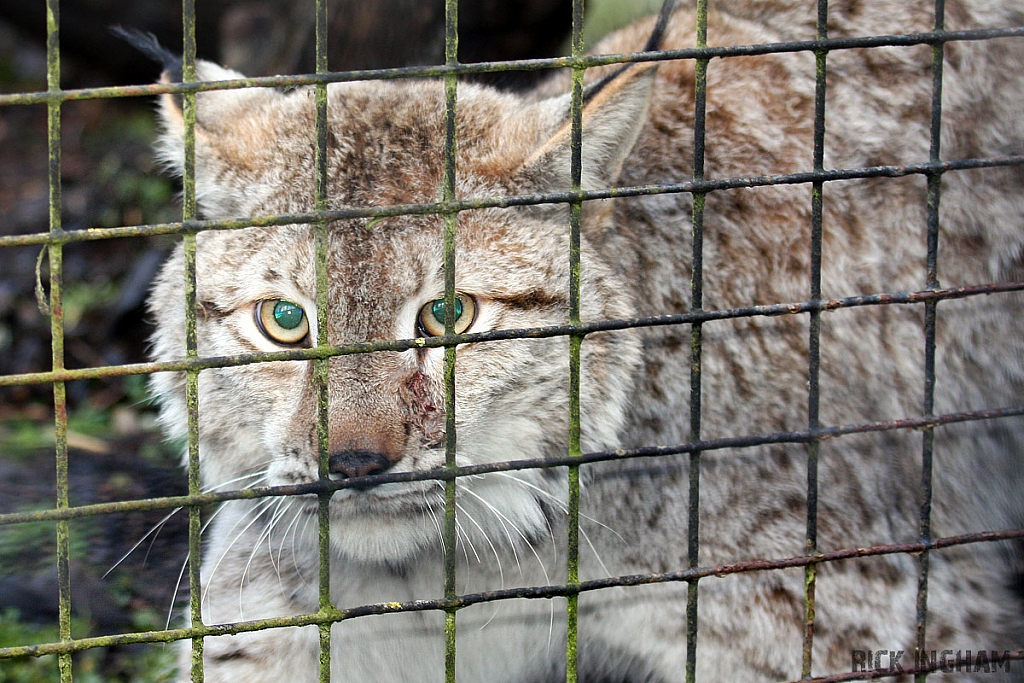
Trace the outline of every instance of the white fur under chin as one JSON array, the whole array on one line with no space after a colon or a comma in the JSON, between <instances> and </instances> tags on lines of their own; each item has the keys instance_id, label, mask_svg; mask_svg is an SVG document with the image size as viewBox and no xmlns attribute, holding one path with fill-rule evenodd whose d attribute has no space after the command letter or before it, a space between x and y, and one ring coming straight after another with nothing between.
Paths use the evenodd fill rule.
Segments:
<instances>
[{"instance_id":1,"label":"white fur under chin","mask_svg":"<svg viewBox=\"0 0 1024 683\"><path fill-rule=\"evenodd\" d=\"M337 493L331 503L330 534L332 549L336 554L366 563L404 564L424 552L443 549L444 505L443 483L431 482L425 490L418 484L386 484L368 491L345 491ZM547 518L534 492L542 489L527 476L499 473L458 482L457 503L459 517L458 545L470 549L470 555L485 560L499 553L503 555L549 534ZM403 487L416 487L419 491L399 494Z\"/></svg>"}]
</instances>

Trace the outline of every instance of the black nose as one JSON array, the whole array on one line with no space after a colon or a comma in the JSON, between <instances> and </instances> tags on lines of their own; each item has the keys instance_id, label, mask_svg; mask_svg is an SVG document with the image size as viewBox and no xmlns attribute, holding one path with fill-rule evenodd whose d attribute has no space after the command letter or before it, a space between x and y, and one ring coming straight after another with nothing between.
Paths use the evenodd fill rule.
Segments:
<instances>
[{"instance_id":1,"label":"black nose","mask_svg":"<svg viewBox=\"0 0 1024 683\"><path fill-rule=\"evenodd\" d=\"M394 463L381 453L363 450L337 452L329 457L329 469L331 474L338 475L345 478L350 478L382 473L389 469Z\"/></svg>"}]
</instances>

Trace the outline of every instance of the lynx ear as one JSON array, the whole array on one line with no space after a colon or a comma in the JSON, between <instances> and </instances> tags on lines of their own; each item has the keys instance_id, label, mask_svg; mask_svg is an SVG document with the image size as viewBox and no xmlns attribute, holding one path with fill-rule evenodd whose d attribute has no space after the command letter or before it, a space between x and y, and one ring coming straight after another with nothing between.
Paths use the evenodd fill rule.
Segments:
<instances>
[{"instance_id":1,"label":"lynx ear","mask_svg":"<svg viewBox=\"0 0 1024 683\"><path fill-rule=\"evenodd\" d=\"M656 66L638 66L629 69L607 82L599 84L595 92L588 94L584 105L581 158L581 187L585 190L605 189L617 181L624 161L632 150L647 119L653 85L657 71ZM542 191L566 191L570 190L571 138L571 124L568 120L570 96L563 95L538 105L549 109L552 126L559 126L556 132L529 157L523 166L523 171L540 183Z\"/></svg>"},{"instance_id":2,"label":"lynx ear","mask_svg":"<svg viewBox=\"0 0 1024 683\"><path fill-rule=\"evenodd\" d=\"M217 145L218 137L231 135L233 127L245 112L251 111L262 104L282 97L279 93L267 88L246 88L200 92L196 97L196 133L197 145ZM183 97L175 94L165 94L160 101L159 112L163 129L157 144L158 157L176 174L182 174L184 150L184 130ZM196 64L197 80L202 81L216 81L242 79L247 78L243 74L200 59ZM161 76L161 83L180 83L181 71L167 70Z\"/></svg>"}]
</instances>

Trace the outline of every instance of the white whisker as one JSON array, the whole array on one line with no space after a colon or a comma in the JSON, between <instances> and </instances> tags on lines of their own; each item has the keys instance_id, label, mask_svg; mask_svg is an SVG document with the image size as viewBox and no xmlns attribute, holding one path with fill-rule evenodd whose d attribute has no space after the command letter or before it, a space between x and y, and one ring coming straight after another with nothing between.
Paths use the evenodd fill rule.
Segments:
<instances>
[{"instance_id":1,"label":"white whisker","mask_svg":"<svg viewBox=\"0 0 1024 683\"><path fill-rule=\"evenodd\" d=\"M519 556L515 546L516 545L508 531L507 522L516 532L520 536L532 553L537 561L546 582L550 584L550 579L545 564L534 546L526 535L505 515L487 500L472 490L468 487L463 486L461 490L477 499L496 516L505 531L518 566L521 576L523 576L523 571Z\"/></svg>"},{"instance_id":2,"label":"white whisker","mask_svg":"<svg viewBox=\"0 0 1024 683\"><path fill-rule=\"evenodd\" d=\"M482 538L486 541L492 552L495 558L499 574L501 588L505 588L505 580L501 558L499 551L482 526L463 505L457 503L457 507L463 514L479 531ZM481 561L479 556L477 556L477 562Z\"/></svg>"},{"instance_id":3,"label":"white whisker","mask_svg":"<svg viewBox=\"0 0 1024 683\"><path fill-rule=\"evenodd\" d=\"M187 552L178 575L169 608L165 628L169 628L174 610L174 606L181 583L188 566L191 553ZM222 508L217 508L203 524L200 530L201 537L219 513ZM183 508L179 508L175 511L182 509Z\"/></svg>"},{"instance_id":4,"label":"white whisker","mask_svg":"<svg viewBox=\"0 0 1024 683\"><path fill-rule=\"evenodd\" d=\"M247 517L251 517L248 522L238 534L234 535L233 539L223 551L206 578L206 586L204 590L201 602L205 603L208 597L209 589L213 582L213 578L229 552L234 546L242 535L254 524L255 524L262 513L262 509L272 502L268 499L262 499L255 505L254 509L246 511L246 514L240 517L225 535L230 535Z\"/></svg>"},{"instance_id":5,"label":"white whisker","mask_svg":"<svg viewBox=\"0 0 1024 683\"><path fill-rule=\"evenodd\" d=\"M291 514L291 519L285 528L281 536L278 553L277 563L279 567L281 566L285 543L290 534L292 539L290 546L293 567L302 579L297 562L295 543L299 519L303 517L301 503L295 504L295 500L289 499L288 502L289 511Z\"/></svg>"},{"instance_id":6,"label":"white whisker","mask_svg":"<svg viewBox=\"0 0 1024 683\"><path fill-rule=\"evenodd\" d=\"M145 540L152 535L155 542L156 536L166 523L169 520L178 512L183 508L179 507L173 509L148 531L133 545L108 569L102 574L101 578L105 578L115 569L121 564L137 549L138 549Z\"/></svg>"},{"instance_id":7,"label":"white whisker","mask_svg":"<svg viewBox=\"0 0 1024 683\"><path fill-rule=\"evenodd\" d=\"M284 496L277 499L277 503L265 530L254 546L258 547L266 539L268 553L268 557L272 567L277 575L282 594L287 594L287 590L284 588L279 561L275 562L272 538L273 532L280 521L287 512L290 506L290 501ZM254 552L250 557L250 562L254 554Z\"/></svg>"},{"instance_id":8,"label":"white whisker","mask_svg":"<svg viewBox=\"0 0 1024 683\"><path fill-rule=\"evenodd\" d=\"M475 559L477 563L481 563L481 557L477 552L471 536L467 533L457 517L456 522L457 533L462 540L464 551L464 556L468 565L469 558L465 552L466 545L471 548ZM480 530L484 538L489 541L483 531L479 524L465 508L460 503L456 502L456 507L459 512L461 517L467 519Z\"/></svg>"},{"instance_id":9,"label":"white whisker","mask_svg":"<svg viewBox=\"0 0 1024 683\"><path fill-rule=\"evenodd\" d=\"M463 492L468 494L480 501L488 510L494 514L506 536L511 551L522 576L522 567L516 544L508 528L506 522L513 527L520 536L525 537L511 521L486 500L464 485L460 485Z\"/></svg>"},{"instance_id":10,"label":"white whisker","mask_svg":"<svg viewBox=\"0 0 1024 683\"><path fill-rule=\"evenodd\" d=\"M135 551L141 546L146 539L152 536L154 543L157 536L164 526L172 517L183 509L183 506L174 508L144 534L109 568L102 574L101 578L105 578L115 569L120 565ZM210 493L236 482L258 476L264 476L258 472L257 473L240 476L213 487L202 489L201 493ZM148 559L149 551L147 550L146 558L144 558L143 563Z\"/></svg>"},{"instance_id":11,"label":"white whisker","mask_svg":"<svg viewBox=\"0 0 1024 683\"><path fill-rule=\"evenodd\" d=\"M433 507L429 503L427 496L427 491L423 491L422 496L426 507L429 511L429 517L434 526L438 536L438 540L443 548L444 543L444 535L439 521ZM440 496L437 497L440 501Z\"/></svg>"},{"instance_id":12,"label":"white whisker","mask_svg":"<svg viewBox=\"0 0 1024 683\"><path fill-rule=\"evenodd\" d=\"M309 525L315 516L308 514L297 514L297 517L304 517L301 531L292 534L292 560L298 576L303 583L310 583L303 574L297 560L295 546L297 535L307 539Z\"/></svg>"},{"instance_id":13,"label":"white whisker","mask_svg":"<svg viewBox=\"0 0 1024 683\"><path fill-rule=\"evenodd\" d=\"M266 518L269 511L271 516L250 548L249 557L243 570L239 582L239 609L241 615L244 611L244 588L246 577L248 573L260 547L266 542L269 559L272 567L277 575L283 592L284 590L281 575L278 567L274 562L271 537L279 516L284 501L283 497L272 501L268 499L268 503L254 518L254 523L261 518Z\"/></svg>"},{"instance_id":14,"label":"white whisker","mask_svg":"<svg viewBox=\"0 0 1024 683\"><path fill-rule=\"evenodd\" d=\"M556 496L542 488L511 473L503 472L495 472L498 476L503 476L540 495L553 503L563 512L568 512L568 506ZM585 528L581 523L580 528L581 535L605 574L612 575L601 557ZM590 516L579 513L580 519L590 522L614 534L621 542L625 543L625 538L611 527ZM548 524L549 534L553 540L553 531Z\"/></svg>"},{"instance_id":15,"label":"white whisker","mask_svg":"<svg viewBox=\"0 0 1024 683\"><path fill-rule=\"evenodd\" d=\"M457 515L456 517L456 547L461 546L466 563L469 564L469 551L471 550L477 562L480 562L480 557L475 548L471 535L466 532ZM441 537L442 543L442 547L444 547L444 534L436 517L433 514L435 525ZM475 524L477 523L466 513L465 509L456 502L456 508L466 517ZM445 498L443 494L437 493L437 499L443 506L445 502ZM445 487L443 482L437 481L433 483L443 492Z\"/></svg>"}]
</instances>

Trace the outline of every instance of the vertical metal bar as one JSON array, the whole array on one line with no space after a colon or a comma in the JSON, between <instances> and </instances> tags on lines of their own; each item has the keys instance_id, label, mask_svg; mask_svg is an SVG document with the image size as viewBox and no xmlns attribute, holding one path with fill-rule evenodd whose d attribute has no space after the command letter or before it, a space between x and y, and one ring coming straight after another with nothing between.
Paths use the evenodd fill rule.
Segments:
<instances>
[{"instance_id":1,"label":"vertical metal bar","mask_svg":"<svg viewBox=\"0 0 1024 683\"><path fill-rule=\"evenodd\" d=\"M57 237L63 233L62 221L61 166L61 101L52 98L48 103L48 158L49 228L51 236ZM50 297L49 302L52 344L52 366L55 371L64 368L63 274L63 245L59 242L51 242L48 246L50 281ZM62 382L53 382L55 434L56 508L69 508L66 384ZM62 642L69 642L71 637L70 523L67 519L56 522L59 635ZM59 0L46 0L47 35L47 83L50 94L60 92ZM58 655L58 666L61 683L72 682L72 659L69 653Z\"/></svg>"},{"instance_id":2,"label":"vertical metal bar","mask_svg":"<svg viewBox=\"0 0 1024 683\"><path fill-rule=\"evenodd\" d=\"M942 175L939 171L927 174L927 230L926 289L939 288L938 273L939 207ZM941 122L944 43L935 43L932 48L932 92L929 160L934 163L941 161ZM922 434L921 504L919 518L919 534L922 542L931 543L932 464L934 441L934 428L926 428ZM925 303L925 316L924 325L925 349L923 416L933 416L934 406L936 327L937 302ZM919 572L916 608L916 662L922 661L926 644L928 578L930 553L926 550L918 556ZM944 29L944 0L936 0L934 30L941 33ZM915 675L916 683L924 683L928 673L922 672Z\"/></svg>"},{"instance_id":3,"label":"vertical metal bar","mask_svg":"<svg viewBox=\"0 0 1024 683\"><path fill-rule=\"evenodd\" d=\"M583 125L582 120L584 67L572 66L570 192L580 194L582 175L582 147ZM569 322L574 325L580 323L581 276L581 224L582 202L578 199L570 203L569 286ZM580 439L580 387L582 335L574 334L569 337L569 455L574 458L582 454ZM579 466L569 466L568 471L567 584L571 586L579 583L579 515L580 493ZM578 676L578 595L570 594L567 600L566 683L576 683ZM583 29L584 25L584 0L574 0L572 12L571 56L580 58L584 53Z\"/></svg>"},{"instance_id":4,"label":"vertical metal bar","mask_svg":"<svg viewBox=\"0 0 1024 683\"><path fill-rule=\"evenodd\" d=\"M812 185L811 209L812 207L810 282L810 301L819 301L821 297L821 278L823 211L823 182L817 179ZM819 428L820 311L811 310L809 322L808 372L808 428L813 431ZM815 70L816 82L813 143L813 168L815 172L823 172L823 166L826 104L826 68L827 50L815 50ZM807 555L817 554L817 518L819 441L813 441L808 444L807 461L807 487L805 551ZM810 678L812 670L812 656L815 613L816 564L808 564L805 568L805 606L803 631L802 678ZM818 0L816 40L827 40L828 0Z\"/></svg>"},{"instance_id":5,"label":"vertical metal bar","mask_svg":"<svg viewBox=\"0 0 1024 683\"><path fill-rule=\"evenodd\" d=\"M695 63L694 160L693 178L696 183L704 180L707 70L709 59L700 57ZM703 224L706 193L701 192L693 194L691 284L691 311L701 311L703 303ZM690 420L690 440L697 443L701 438L702 360L702 324L696 323L691 327ZM689 486L688 497L688 566L693 569L699 565L699 492L701 451L694 451L690 457L688 474ZM694 579L687 584L687 648L685 676L687 683L694 683L696 675L696 660L698 605L698 582ZM707 47L708 0L697 0L696 45L699 49Z\"/></svg>"},{"instance_id":6,"label":"vertical metal bar","mask_svg":"<svg viewBox=\"0 0 1024 683\"><path fill-rule=\"evenodd\" d=\"M183 221L193 221L197 216L195 177L195 149L196 97L194 93L183 93L183 115L185 132L183 170ZM187 370L185 392L188 418L188 492L193 496L201 494L199 447L199 413L198 370ZM187 233L182 236L185 261L184 304L185 308L186 358L198 358L196 309L197 305L196 280L196 234ZM189 508L189 566L190 616L193 627L202 626L201 551L201 508L192 504ZM182 82L196 81L195 12L194 0L183 0L183 47ZM194 683L200 683L204 680L203 653L204 639L200 636L192 638L191 678Z\"/></svg>"},{"instance_id":7,"label":"vertical metal bar","mask_svg":"<svg viewBox=\"0 0 1024 683\"><path fill-rule=\"evenodd\" d=\"M448 72L444 79L445 103L445 130L443 202L455 201L457 139L456 135L457 93L457 75ZM458 214L453 211L444 213L443 243L444 257L444 323L446 335L454 334L456 319L456 237ZM445 481L444 568L444 593L446 600L456 597L456 559L457 525L456 515L457 481L453 478ZM445 411L446 418L445 467L452 470L457 467L456 400L455 391L457 347L446 345L444 359ZM450 66L458 64L458 0L445 0L445 63ZM445 613L445 679L447 683L456 683L456 609L447 609Z\"/></svg>"},{"instance_id":8,"label":"vertical metal bar","mask_svg":"<svg viewBox=\"0 0 1024 683\"><path fill-rule=\"evenodd\" d=\"M317 83L314 89L315 123L314 176L314 205L317 212L329 209L328 174L328 89L326 83ZM321 220L313 225L315 257L316 293L317 346L329 344L328 325L329 288L327 266L329 247L329 223ZM329 480L329 358L318 358L313 361L314 381L317 404L318 474L321 481ZM330 533L330 507L331 493L325 491L318 494L318 607L321 612L332 609L330 590L331 568ZM315 0L315 69L318 74L328 72L327 47L328 10L326 0ZM331 637L332 623L319 624L319 676L321 683L329 683L331 676Z\"/></svg>"}]
</instances>

